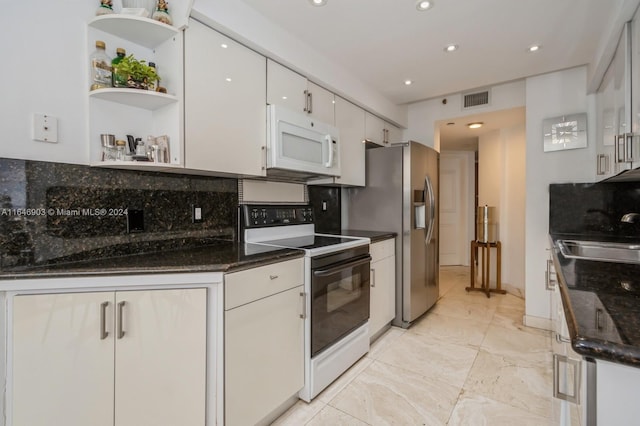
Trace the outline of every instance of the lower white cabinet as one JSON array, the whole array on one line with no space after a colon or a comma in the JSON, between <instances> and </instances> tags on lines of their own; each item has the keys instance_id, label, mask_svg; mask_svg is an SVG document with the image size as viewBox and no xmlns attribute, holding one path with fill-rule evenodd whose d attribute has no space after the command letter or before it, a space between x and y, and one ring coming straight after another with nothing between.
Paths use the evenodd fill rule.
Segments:
<instances>
[{"instance_id":1,"label":"lower white cabinet","mask_svg":"<svg viewBox=\"0 0 640 426\"><path fill-rule=\"evenodd\" d=\"M379 332L394 319L395 315L395 239L390 239L371 244L370 249L370 253L372 258L370 276L370 315L369 322L370 338L376 338Z\"/></svg>"},{"instance_id":2,"label":"lower white cabinet","mask_svg":"<svg viewBox=\"0 0 640 426\"><path fill-rule=\"evenodd\" d=\"M304 290L304 267L303 258L225 275L225 314L224 318L225 380L224 392L225 406L225 425L255 425L271 415L304 386L304 321L307 299Z\"/></svg>"},{"instance_id":3,"label":"lower white cabinet","mask_svg":"<svg viewBox=\"0 0 640 426\"><path fill-rule=\"evenodd\" d=\"M21 295L13 297L13 314L11 366L12 388L11 425L114 426L133 425L205 425L207 289L191 289Z\"/></svg>"}]
</instances>

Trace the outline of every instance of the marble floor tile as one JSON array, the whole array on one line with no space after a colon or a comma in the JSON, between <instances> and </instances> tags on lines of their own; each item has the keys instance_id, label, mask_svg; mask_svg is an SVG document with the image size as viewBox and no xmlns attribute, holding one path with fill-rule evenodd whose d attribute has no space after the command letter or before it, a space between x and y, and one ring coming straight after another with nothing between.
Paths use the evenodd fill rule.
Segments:
<instances>
[{"instance_id":1,"label":"marble floor tile","mask_svg":"<svg viewBox=\"0 0 640 426\"><path fill-rule=\"evenodd\" d=\"M472 322L479 322L490 323L497 308L497 305L490 305L489 302L485 303L484 301L489 299L472 300L467 298L457 297L445 297L437 302L430 312L463 319Z\"/></svg>"},{"instance_id":2,"label":"marble floor tile","mask_svg":"<svg viewBox=\"0 0 640 426\"><path fill-rule=\"evenodd\" d=\"M479 322L475 322L451 316L448 316L430 312L422 318L408 330L408 333L415 333L427 338L460 345L466 345L477 348L482 342L489 323Z\"/></svg>"},{"instance_id":3,"label":"marble floor tile","mask_svg":"<svg viewBox=\"0 0 640 426\"><path fill-rule=\"evenodd\" d=\"M325 426L329 425L334 426L365 426L368 424L346 413L327 405L306 424L308 426Z\"/></svg>"},{"instance_id":4,"label":"marble floor tile","mask_svg":"<svg viewBox=\"0 0 640 426\"><path fill-rule=\"evenodd\" d=\"M551 365L541 366L536 364L526 365L518 364L503 356L496 355L480 350L463 388L465 392L469 391L529 412L541 416L548 416L552 408L552 395L549 391L549 384L552 380L552 372Z\"/></svg>"},{"instance_id":5,"label":"marble floor tile","mask_svg":"<svg viewBox=\"0 0 640 426\"><path fill-rule=\"evenodd\" d=\"M271 424L275 426L297 426L304 425L307 423L327 405L324 402L316 398L310 403L300 400Z\"/></svg>"},{"instance_id":6,"label":"marble floor tile","mask_svg":"<svg viewBox=\"0 0 640 426\"><path fill-rule=\"evenodd\" d=\"M488 398L481 395L475 394L465 391L458 401L447 424L452 426L544 426L552 424L550 418L538 416L511 406Z\"/></svg>"},{"instance_id":7,"label":"marble floor tile","mask_svg":"<svg viewBox=\"0 0 640 426\"><path fill-rule=\"evenodd\" d=\"M380 362L375 361L343 390L329 405L349 414L369 424L376 425L444 425L451 413L459 394L460 388L418 374L414 374Z\"/></svg>"},{"instance_id":8,"label":"marble floor tile","mask_svg":"<svg viewBox=\"0 0 640 426\"><path fill-rule=\"evenodd\" d=\"M392 346L394 341L399 337L407 331L399 327L392 326L392 327L375 341L371 345L369 352L367 356L371 358L376 359L387 349Z\"/></svg>"},{"instance_id":9,"label":"marble floor tile","mask_svg":"<svg viewBox=\"0 0 640 426\"><path fill-rule=\"evenodd\" d=\"M458 387L462 386L473 363L477 354L477 350L466 346L452 344L444 341L433 341L417 334L407 332L395 341L394 345L383 353L378 359L381 362L430 378L437 379Z\"/></svg>"},{"instance_id":10,"label":"marble floor tile","mask_svg":"<svg viewBox=\"0 0 640 426\"><path fill-rule=\"evenodd\" d=\"M517 330L512 330L490 324L487 330L484 341L481 345L481 349L493 354L507 357L511 360L526 365L529 363L534 363L542 365L551 365L551 342L549 333L539 334L528 333Z\"/></svg>"},{"instance_id":11,"label":"marble floor tile","mask_svg":"<svg viewBox=\"0 0 640 426\"><path fill-rule=\"evenodd\" d=\"M505 306L499 305L490 324L496 326L518 331L545 336L549 335L549 331L526 326L523 324L524 310L518 307Z\"/></svg>"}]
</instances>

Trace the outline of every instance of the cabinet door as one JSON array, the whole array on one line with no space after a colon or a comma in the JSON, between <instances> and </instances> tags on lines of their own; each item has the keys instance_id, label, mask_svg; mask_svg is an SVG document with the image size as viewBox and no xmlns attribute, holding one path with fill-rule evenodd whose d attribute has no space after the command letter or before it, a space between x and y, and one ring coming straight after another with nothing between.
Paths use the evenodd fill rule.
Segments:
<instances>
[{"instance_id":1,"label":"cabinet door","mask_svg":"<svg viewBox=\"0 0 640 426\"><path fill-rule=\"evenodd\" d=\"M273 105L280 105L294 111L302 113L305 112L306 104L307 79L303 76L267 58L267 103Z\"/></svg>"},{"instance_id":2,"label":"cabinet door","mask_svg":"<svg viewBox=\"0 0 640 426\"><path fill-rule=\"evenodd\" d=\"M16 296L13 300L12 372L13 376L12 407L12 425L44 426L56 425L75 426L97 425L113 426L114 364L114 336L112 311L115 294L110 293L88 293L33 295ZM102 333L102 323L107 334Z\"/></svg>"},{"instance_id":3,"label":"cabinet door","mask_svg":"<svg viewBox=\"0 0 640 426\"><path fill-rule=\"evenodd\" d=\"M309 98L307 106L309 115L324 123L335 125L335 98L333 93L311 82L308 82L308 88Z\"/></svg>"},{"instance_id":4,"label":"cabinet door","mask_svg":"<svg viewBox=\"0 0 640 426\"><path fill-rule=\"evenodd\" d=\"M367 141L380 145L384 145L387 139L386 136L386 125L385 121L374 115L366 111L365 116L365 137Z\"/></svg>"},{"instance_id":5,"label":"cabinet door","mask_svg":"<svg viewBox=\"0 0 640 426\"><path fill-rule=\"evenodd\" d=\"M264 156L263 149L266 145L266 111L265 94L266 90L265 61L264 57L194 20L190 20L189 28L185 31L185 168L243 175L263 176Z\"/></svg>"},{"instance_id":6,"label":"cabinet door","mask_svg":"<svg viewBox=\"0 0 640 426\"><path fill-rule=\"evenodd\" d=\"M615 97L613 79L614 67L610 66L606 72L600 87L596 95L597 119L596 130L597 128L596 145L596 150L597 154L596 163L596 180L604 179L613 175L615 170L614 163L614 148L616 131L615 114Z\"/></svg>"},{"instance_id":7,"label":"cabinet door","mask_svg":"<svg viewBox=\"0 0 640 426\"><path fill-rule=\"evenodd\" d=\"M372 337L395 318L395 257L394 253L395 249L394 240L385 240L371 245L371 253L372 257L370 287L370 316L369 323L370 337Z\"/></svg>"},{"instance_id":8,"label":"cabinet door","mask_svg":"<svg viewBox=\"0 0 640 426\"><path fill-rule=\"evenodd\" d=\"M387 142L390 144L403 142L402 134L403 136L402 129L401 129L392 124L388 123L387 122L385 127L387 131Z\"/></svg>"},{"instance_id":9,"label":"cabinet door","mask_svg":"<svg viewBox=\"0 0 640 426\"><path fill-rule=\"evenodd\" d=\"M300 317L303 308L304 298L300 295L303 290L303 285L238 307L225 312L225 424L229 426L256 424L301 389L304 384L304 321Z\"/></svg>"},{"instance_id":10,"label":"cabinet door","mask_svg":"<svg viewBox=\"0 0 640 426\"><path fill-rule=\"evenodd\" d=\"M341 176L336 179L336 183L347 185L360 186L365 186L365 146L363 142L365 135L365 111L357 106L339 97L336 97L335 111L336 117L336 126L339 130L340 140Z\"/></svg>"},{"instance_id":11,"label":"cabinet door","mask_svg":"<svg viewBox=\"0 0 640 426\"><path fill-rule=\"evenodd\" d=\"M206 289L180 289L176 290L164 290L116 292L116 319L115 420L115 426L163 425L170 426L205 425L206 361Z\"/></svg>"},{"instance_id":12,"label":"cabinet door","mask_svg":"<svg viewBox=\"0 0 640 426\"><path fill-rule=\"evenodd\" d=\"M613 68L614 102L616 138L615 147L615 163L614 172L616 173L631 168L632 158L638 154L634 152L632 139L626 137L631 131L631 87L630 40L629 25L626 24L623 31L611 65Z\"/></svg>"}]
</instances>

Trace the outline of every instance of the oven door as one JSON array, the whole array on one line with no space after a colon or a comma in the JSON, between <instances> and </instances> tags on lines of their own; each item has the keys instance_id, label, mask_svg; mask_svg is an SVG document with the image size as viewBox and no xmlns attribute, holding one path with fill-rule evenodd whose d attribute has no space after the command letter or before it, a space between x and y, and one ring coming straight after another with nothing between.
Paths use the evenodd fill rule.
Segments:
<instances>
[{"instance_id":1,"label":"oven door","mask_svg":"<svg viewBox=\"0 0 640 426\"><path fill-rule=\"evenodd\" d=\"M311 356L313 357L368 321L370 305L370 264L371 258L366 247L346 250L312 259L311 306Z\"/></svg>"}]
</instances>

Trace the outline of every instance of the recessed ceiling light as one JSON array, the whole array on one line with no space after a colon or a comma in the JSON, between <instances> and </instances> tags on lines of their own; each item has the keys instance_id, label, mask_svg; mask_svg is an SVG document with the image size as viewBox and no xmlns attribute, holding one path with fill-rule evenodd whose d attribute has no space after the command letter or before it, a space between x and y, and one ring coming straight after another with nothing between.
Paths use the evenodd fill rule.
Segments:
<instances>
[{"instance_id":1,"label":"recessed ceiling light","mask_svg":"<svg viewBox=\"0 0 640 426\"><path fill-rule=\"evenodd\" d=\"M541 49L541 45L533 44L535 45L532 45L527 48L527 52L529 52L531 53L539 51Z\"/></svg>"},{"instance_id":2,"label":"recessed ceiling light","mask_svg":"<svg viewBox=\"0 0 640 426\"><path fill-rule=\"evenodd\" d=\"M455 44L448 44L444 49L445 52L453 52L457 50L458 50L459 46Z\"/></svg>"},{"instance_id":3,"label":"recessed ceiling light","mask_svg":"<svg viewBox=\"0 0 640 426\"><path fill-rule=\"evenodd\" d=\"M229 46L228 45L223 43L222 45L221 43L221 47L225 49Z\"/></svg>"},{"instance_id":4,"label":"recessed ceiling light","mask_svg":"<svg viewBox=\"0 0 640 426\"><path fill-rule=\"evenodd\" d=\"M417 0L416 3L416 9L419 11L425 11L433 7L434 3L433 1L421 0Z\"/></svg>"},{"instance_id":5,"label":"recessed ceiling light","mask_svg":"<svg viewBox=\"0 0 640 426\"><path fill-rule=\"evenodd\" d=\"M228 77L225 79L227 82L231 82L232 80L232 79Z\"/></svg>"},{"instance_id":6,"label":"recessed ceiling light","mask_svg":"<svg viewBox=\"0 0 640 426\"><path fill-rule=\"evenodd\" d=\"M473 122L466 125L471 129L475 129L480 128L482 127L484 123L482 122Z\"/></svg>"},{"instance_id":7,"label":"recessed ceiling light","mask_svg":"<svg viewBox=\"0 0 640 426\"><path fill-rule=\"evenodd\" d=\"M312 5L317 6L324 6L327 2L327 0L309 0Z\"/></svg>"},{"instance_id":8,"label":"recessed ceiling light","mask_svg":"<svg viewBox=\"0 0 640 426\"><path fill-rule=\"evenodd\" d=\"M412 80L407 79L407 80L404 81L404 84L407 85L407 86L412 84L413 83Z\"/></svg>"}]
</instances>

